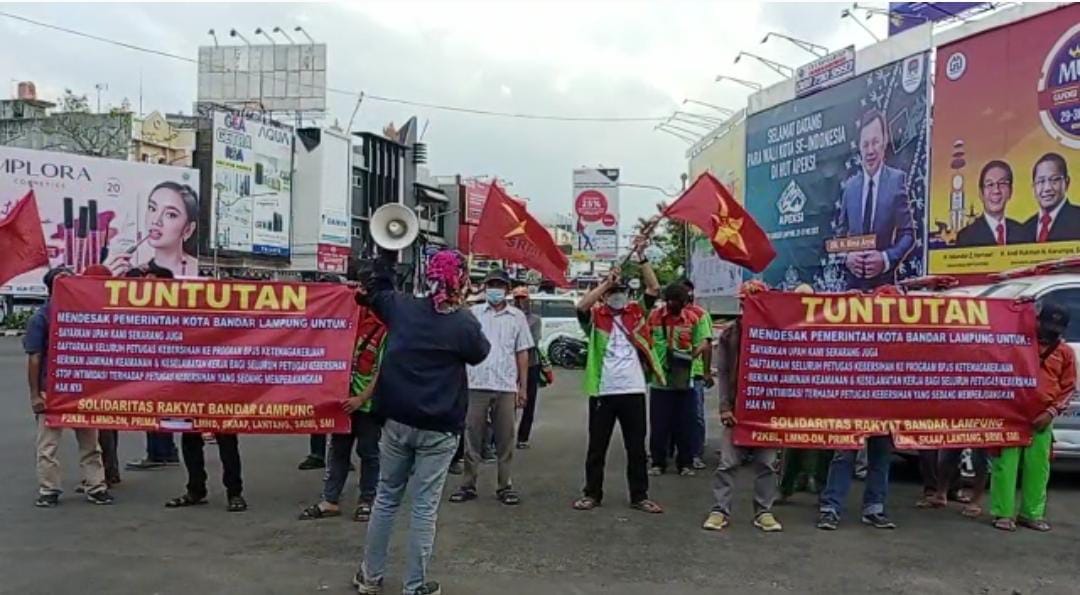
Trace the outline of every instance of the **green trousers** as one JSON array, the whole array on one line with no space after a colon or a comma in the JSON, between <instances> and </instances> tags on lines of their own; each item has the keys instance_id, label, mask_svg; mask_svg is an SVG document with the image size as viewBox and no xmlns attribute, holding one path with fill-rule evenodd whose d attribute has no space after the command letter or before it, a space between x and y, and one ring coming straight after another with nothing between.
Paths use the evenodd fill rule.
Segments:
<instances>
[{"instance_id":1,"label":"green trousers","mask_svg":"<svg viewBox=\"0 0 1080 595\"><path fill-rule=\"evenodd\" d=\"M818 490L823 490L827 480L829 466L833 456L833 450L795 449L789 448L783 450L782 460L783 462L779 489L782 496L789 497L798 491L806 489L808 479L814 478Z\"/></svg>"},{"instance_id":2,"label":"green trousers","mask_svg":"<svg viewBox=\"0 0 1080 595\"><path fill-rule=\"evenodd\" d=\"M1049 481L1052 431L1048 426L1044 431L1034 433L1031 444L1026 447L1014 447L1002 449L1000 456L993 459L991 469L991 515L996 518L1015 518L1017 511L1016 502L1017 474L1022 468L1021 502L1019 517L1031 520L1040 520L1044 519L1047 497L1047 486Z\"/></svg>"}]
</instances>

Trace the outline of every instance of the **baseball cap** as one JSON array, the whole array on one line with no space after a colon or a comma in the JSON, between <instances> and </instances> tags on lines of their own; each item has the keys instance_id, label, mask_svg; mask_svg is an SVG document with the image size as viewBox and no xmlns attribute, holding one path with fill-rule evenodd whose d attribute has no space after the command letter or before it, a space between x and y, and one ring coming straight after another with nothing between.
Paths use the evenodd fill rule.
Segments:
<instances>
[{"instance_id":1,"label":"baseball cap","mask_svg":"<svg viewBox=\"0 0 1080 595\"><path fill-rule=\"evenodd\" d=\"M489 272L484 279L485 284L492 282L500 282L509 286L511 282L509 275L503 269L497 269Z\"/></svg>"}]
</instances>

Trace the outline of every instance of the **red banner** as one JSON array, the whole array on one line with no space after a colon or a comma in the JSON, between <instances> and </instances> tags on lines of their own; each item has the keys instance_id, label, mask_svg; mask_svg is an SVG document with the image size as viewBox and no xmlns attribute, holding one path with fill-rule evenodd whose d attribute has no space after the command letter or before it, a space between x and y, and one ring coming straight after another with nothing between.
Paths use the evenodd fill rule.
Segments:
<instances>
[{"instance_id":1,"label":"red banner","mask_svg":"<svg viewBox=\"0 0 1080 595\"><path fill-rule=\"evenodd\" d=\"M737 445L856 450L867 436L891 434L898 449L926 449L1021 445L1029 443L1038 358L1034 335L1035 319L1033 305L1002 300L939 296L832 294L804 294L768 292L744 298L735 435Z\"/></svg>"},{"instance_id":2,"label":"red banner","mask_svg":"<svg viewBox=\"0 0 1080 595\"><path fill-rule=\"evenodd\" d=\"M49 426L106 428L124 430L196 431L232 433L328 433L349 431L349 419L340 406L347 395L358 308L349 287L329 284L272 283L201 279L184 280L68 277L57 280L51 300L46 419Z\"/></svg>"}]
</instances>

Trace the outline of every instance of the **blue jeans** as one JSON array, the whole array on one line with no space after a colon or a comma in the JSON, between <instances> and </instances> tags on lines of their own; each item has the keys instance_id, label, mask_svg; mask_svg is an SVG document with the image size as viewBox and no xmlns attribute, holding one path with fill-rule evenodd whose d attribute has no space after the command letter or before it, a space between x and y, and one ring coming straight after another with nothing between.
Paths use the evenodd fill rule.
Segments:
<instances>
[{"instance_id":1,"label":"blue jeans","mask_svg":"<svg viewBox=\"0 0 1080 595\"><path fill-rule=\"evenodd\" d=\"M696 419L693 428L691 446L690 451L694 458L703 458L706 441L706 423L704 399L705 393L704 379L694 379L693 384L695 413Z\"/></svg>"},{"instance_id":2,"label":"blue jeans","mask_svg":"<svg viewBox=\"0 0 1080 595\"><path fill-rule=\"evenodd\" d=\"M454 433L422 430L388 419L383 429L380 444L380 472L377 493L367 531L364 557L359 569L367 581L380 581L384 574L394 519L408 486L412 487L411 520L408 537L403 587L403 593L411 594L425 583L427 565L433 551L438 507L441 499L449 465L457 448L458 435Z\"/></svg>"},{"instance_id":3,"label":"blue jeans","mask_svg":"<svg viewBox=\"0 0 1080 595\"><path fill-rule=\"evenodd\" d=\"M887 496L892 449L891 436L877 436L866 439L866 445L868 464L868 471L865 482L863 495L862 514L884 514ZM852 450L838 450L830 464L826 486L820 497L820 511L841 514L852 482L855 462L858 451Z\"/></svg>"}]
</instances>

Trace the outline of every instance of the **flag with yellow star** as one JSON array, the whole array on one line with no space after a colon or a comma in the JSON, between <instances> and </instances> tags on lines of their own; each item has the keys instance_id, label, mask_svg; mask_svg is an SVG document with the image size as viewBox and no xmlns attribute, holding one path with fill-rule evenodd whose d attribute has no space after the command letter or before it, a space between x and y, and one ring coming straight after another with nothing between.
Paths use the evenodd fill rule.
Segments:
<instances>
[{"instance_id":1,"label":"flag with yellow star","mask_svg":"<svg viewBox=\"0 0 1080 595\"><path fill-rule=\"evenodd\" d=\"M720 258L757 272L764 270L775 257L776 253L767 235L735 199L727 188L709 173L705 172L677 199L662 211L664 215L673 219L686 222L697 227L708 237Z\"/></svg>"},{"instance_id":2,"label":"flag with yellow star","mask_svg":"<svg viewBox=\"0 0 1080 595\"><path fill-rule=\"evenodd\" d=\"M473 253L504 260L529 267L560 286L569 285L565 275L569 262L567 256L559 249L551 235L526 209L523 203L513 199L494 182L490 185L484 208L475 232L471 247Z\"/></svg>"}]
</instances>

